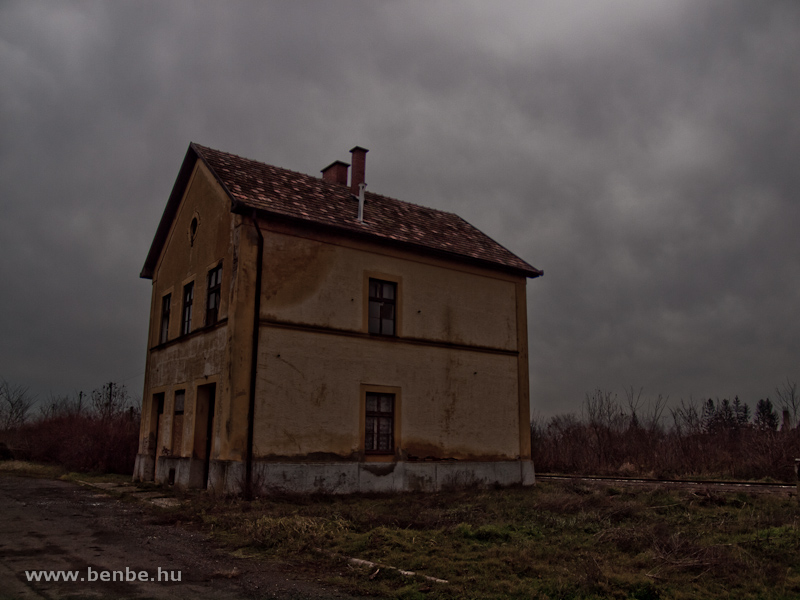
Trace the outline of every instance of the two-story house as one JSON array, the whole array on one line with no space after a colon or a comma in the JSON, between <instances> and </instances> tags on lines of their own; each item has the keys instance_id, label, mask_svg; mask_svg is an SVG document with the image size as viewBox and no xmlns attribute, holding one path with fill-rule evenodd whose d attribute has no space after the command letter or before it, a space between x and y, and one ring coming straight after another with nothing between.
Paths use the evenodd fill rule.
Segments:
<instances>
[{"instance_id":1,"label":"two-story house","mask_svg":"<svg viewBox=\"0 0 800 600\"><path fill-rule=\"evenodd\" d=\"M227 492L254 491L327 492L429 490L475 485L533 484L530 445L526 281L542 273L455 215L364 191L366 149L354 147L351 165L337 160L316 178L190 143L140 276L153 280L140 444L134 478Z\"/></svg>"}]
</instances>

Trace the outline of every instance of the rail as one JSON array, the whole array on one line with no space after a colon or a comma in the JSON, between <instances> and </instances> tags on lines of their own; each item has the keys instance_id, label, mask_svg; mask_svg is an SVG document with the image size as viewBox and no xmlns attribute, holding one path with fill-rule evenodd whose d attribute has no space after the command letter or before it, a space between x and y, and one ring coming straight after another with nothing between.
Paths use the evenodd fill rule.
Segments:
<instances>
[{"instance_id":1,"label":"rail","mask_svg":"<svg viewBox=\"0 0 800 600\"><path fill-rule=\"evenodd\" d=\"M537 473L535 478L539 481L581 481L599 483L613 483L625 485L677 485L687 487L693 486L702 487L723 487L753 491L757 490L770 491L784 491L791 492L796 491L797 486L793 484L778 482L743 481L721 480L673 479L662 479L635 477L603 476L570 475L554 474L541 474Z\"/></svg>"}]
</instances>

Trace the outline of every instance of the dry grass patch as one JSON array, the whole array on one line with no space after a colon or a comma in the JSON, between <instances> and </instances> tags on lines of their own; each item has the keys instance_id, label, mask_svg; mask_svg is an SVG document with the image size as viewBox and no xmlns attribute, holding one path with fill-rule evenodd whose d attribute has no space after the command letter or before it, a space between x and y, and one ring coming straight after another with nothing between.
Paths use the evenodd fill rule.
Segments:
<instances>
[{"instance_id":1,"label":"dry grass patch","mask_svg":"<svg viewBox=\"0 0 800 600\"><path fill-rule=\"evenodd\" d=\"M25 476L43 478L57 478L61 476L65 473L65 469L58 465L49 465L20 460L8 460L4 461L0 461L0 473L9 474L19 476Z\"/></svg>"},{"instance_id":2,"label":"dry grass patch","mask_svg":"<svg viewBox=\"0 0 800 600\"><path fill-rule=\"evenodd\" d=\"M263 498L249 503L237 499L215 500L202 496L191 500L189 517L202 522L234 547L323 570L330 581L358 593L401 598L622 598L652 599L715 598L731 592L738 598L800 598L800 512L796 498L730 493L700 495L678 490L625 488L555 482L519 489L383 496L306 497ZM352 557L375 563L380 567L357 567L336 556ZM418 578L404 577L386 566L417 572ZM448 584L433 583L422 576L446 579Z\"/></svg>"}]
</instances>

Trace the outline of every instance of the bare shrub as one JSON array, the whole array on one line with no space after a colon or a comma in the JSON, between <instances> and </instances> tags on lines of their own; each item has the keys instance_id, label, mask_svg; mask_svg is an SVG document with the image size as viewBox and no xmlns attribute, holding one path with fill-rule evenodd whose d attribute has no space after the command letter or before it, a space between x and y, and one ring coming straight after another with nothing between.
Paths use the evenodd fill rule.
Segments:
<instances>
[{"instance_id":1,"label":"bare shrub","mask_svg":"<svg viewBox=\"0 0 800 600\"><path fill-rule=\"evenodd\" d=\"M618 462L619 446L616 442L624 430L628 419L617 401L617 397L608 391L597 389L593 393L585 395L584 410L590 432L588 439L594 458L596 469L602 472L608 471L610 466Z\"/></svg>"},{"instance_id":2,"label":"bare shrub","mask_svg":"<svg viewBox=\"0 0 800 600\"><path fill-rule=\"evenodd\" d=\"M585 425L573 414L555 416L546 424L538 426L532 436L533 459L535 464L545 464L550 465L549 470L556 472L573 473L585 468L587 461L586 454L587 448L586 444L587 432Z\"/></svg>"},{"instance_id":3,"label":"bare shrub","mask_svg":"<svg viewBox=\"0 0 800 600\"><path fill-rule=\"evenodd\" d=\"M794 458L800 455L800 429L776 429L774 414L766 400L759 402L753 423L749 406L737 398L705 401L681 400L669 409L672 422L669 426L662 421L668 400L661 395L646 400L640 387L625 389L625 407L613 393L599 389L586 395L582 416L558 415L545 422L539 418L532 426L532 452L537 471L594 475L652 476L663 478L695 476L753 479L769 478L785 481L794 481ZM783 402L792 402L792 384L787 381Z\"/></svg>"},{"instance_id":4,"label":"bare shrub","mask_svg":"<svg viewBox=\"0 0 800 600\"><path fill-rule=\"evenodd\" d=\"M124 387L108 384L90 394L91 401L81 392L72 397L64 396L51 397L49 403L39 409L38 419L19 428L15 435L15 453L26 459L42 462L61 464L69 470L131 474L138 446L140 411L138 403L130 399Z\"/></svg>"}]
</instances>

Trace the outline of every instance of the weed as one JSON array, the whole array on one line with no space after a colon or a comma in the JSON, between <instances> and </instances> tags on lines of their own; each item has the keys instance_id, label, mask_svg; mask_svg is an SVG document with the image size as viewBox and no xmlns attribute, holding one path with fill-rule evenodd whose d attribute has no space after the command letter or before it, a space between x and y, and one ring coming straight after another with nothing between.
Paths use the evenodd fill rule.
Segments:
<instances>
[{"instance_id":1,"label":"weed","mask_svg":"<svg viewBox=\"0 0 800 600\"><path fill-rule=\"evenodd\" d=\"M795 499L716 492L709 497L679 490L616 488L589 484L545 483L534 488L377 496L301 497L262 498L249 503L236 499L215 499L202 495L190 499L183 517L201 522L237 550L247 546L262 556L306 562L330 573L329 581L356 593L399 598L631 598L635 599L712 598L729 593L739 598L788 598L800 595L800 571L793 560L800 552L800 520ZM382 565L380 569L346 566L332 555L354 557ZM417 572L419 578L409 578L383 566ZM431 576L449 581L445 584L433 583L420 576ZM328 554L313 551L322 547Z\"/></svg>"}]
</instances>

